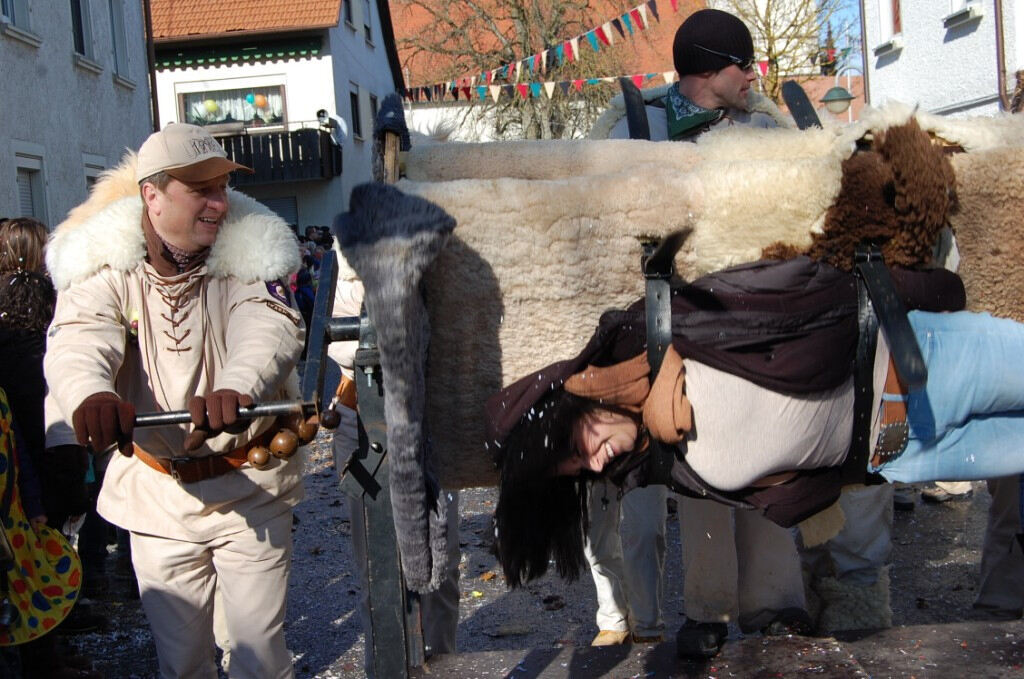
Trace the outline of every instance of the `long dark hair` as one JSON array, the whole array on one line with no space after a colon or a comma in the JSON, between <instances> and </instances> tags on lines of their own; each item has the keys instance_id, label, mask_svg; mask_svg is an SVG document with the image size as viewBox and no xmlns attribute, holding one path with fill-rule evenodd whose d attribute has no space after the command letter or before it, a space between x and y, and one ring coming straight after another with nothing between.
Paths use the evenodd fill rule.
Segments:
<instances>
[{"instance_id":1,"label":"long dark hair","mask_svg":"<svg viewBox=\"0 0 1024 679\"><path fill-rule=\"evenodd\" d=\"M596 476L587 471L578 476L555 476L556 469L560 463L577 455L574 434L575 423L584 416L600 408L599 403L569 394L560 388L552 391L525 414L503 443L496 457L500 468L499 500L496 509L498 555L508 586L517 587L545 574L552 557L560 577L576 579L586 563L583 548L588 529L588 482Z\"/></svg>"},{"instance_id":2,"label":"long dark hair","mask_svg":"<svg viewBox=\"0 0 1024 679\"><path fill-rule=\"evenodd\" d=\"M56 299L56 293L53 285L47 276L35 271L20 270L0 273L0 328L23 330L45 333L53 317Z\"/></svg>"}]
</instances>

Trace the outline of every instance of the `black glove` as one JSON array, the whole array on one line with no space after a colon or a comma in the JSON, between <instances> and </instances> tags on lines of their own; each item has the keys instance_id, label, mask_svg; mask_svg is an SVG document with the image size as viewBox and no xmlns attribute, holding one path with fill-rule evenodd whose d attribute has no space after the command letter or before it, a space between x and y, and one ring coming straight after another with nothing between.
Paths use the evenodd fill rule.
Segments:
<instances>
[{"instance_id":1,"label":"black glove","mask_svg":"<svg viewBox=\"0 0 1024 679\"><path fill-rule=\"evenodd\" d=\"M135 414L135 407L112 392L101 392L90 396L81 403L72 415L72 425L79 445L90 447L94 452L99 453L116 443L120 451L127 456L132 456L132 442Z\"/></svg>"},{"instance_id":2,"label":"black glove","mask_svg":"<svg viewBox=\"0 0 1024 679\"><path fill-rule=\"evenodd\" d=\"M207 438L215 436L223 431L238 433L245 430L249 424L248 420L238 420L238 408L253 405L253 399L249 396L230 389L221 389L211 393L205 398L196 395L190 399L188 407L194 429L186 438L184 446L187 451L197 450Z\"/></svg>"}]
</instances>

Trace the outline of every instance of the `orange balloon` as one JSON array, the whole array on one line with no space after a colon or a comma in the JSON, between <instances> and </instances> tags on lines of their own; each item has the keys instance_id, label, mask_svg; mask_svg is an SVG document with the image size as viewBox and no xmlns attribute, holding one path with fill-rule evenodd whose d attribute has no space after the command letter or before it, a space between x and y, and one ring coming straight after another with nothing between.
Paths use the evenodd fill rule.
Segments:
<instances>
[{"instance_id":1,"label":"orange balloon","mask_svg":"<svg viewBox=\"0 0 1024 679\"><path fill-rule=\"evenodd\" d=\"M257 108L262 109L267 107L268 103L265 95L261 94L256 94L254 97L254 104Z\"/></svg>"}]
</instances>

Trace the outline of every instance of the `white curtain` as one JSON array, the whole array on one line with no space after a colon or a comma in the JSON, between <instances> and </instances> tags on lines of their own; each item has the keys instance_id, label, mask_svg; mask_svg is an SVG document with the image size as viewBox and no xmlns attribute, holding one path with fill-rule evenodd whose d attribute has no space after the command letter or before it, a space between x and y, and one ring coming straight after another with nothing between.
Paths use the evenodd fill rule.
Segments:
<instances>
[{"instance_id":1,"label":"white curtain","mask_svg":"<svg viewBox=\"0 0 1024 679\"><path fill-rule=\"evenodd\" d=\"M209 91L183 94L185 122L201 125L241 122L248 126L276 125L284 123L284 103L281 86Z\"/></svg>"}]
</instances>

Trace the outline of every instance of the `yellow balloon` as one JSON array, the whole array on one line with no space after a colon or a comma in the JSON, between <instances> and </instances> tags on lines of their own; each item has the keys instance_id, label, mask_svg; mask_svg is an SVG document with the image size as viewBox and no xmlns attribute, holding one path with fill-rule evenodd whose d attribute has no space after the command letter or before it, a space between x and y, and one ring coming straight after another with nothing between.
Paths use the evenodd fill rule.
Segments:
<instances>
[{"instance_id":1,"label":"yellow balloon","mask_svg":"<svg viewBox=\"0 0 1024 679\"><path fill-rule=\"evenodd\" d=\"M212 114L218 112L220 107L216 101L211 99L208 99L203 102L204 107L208 113Z\"/></svg>"},{"instance_id":2,"label":"yellow balloon","mask_svg":"<svg viewBox=\"0 0 1024 679\"><path fill-rule=\"evenodd\" d=\"M254 104L257 108L262 109L267 107L268 103L265 95L261 94L256 94L254 97Z\"/></svg>"}]
</instances>

